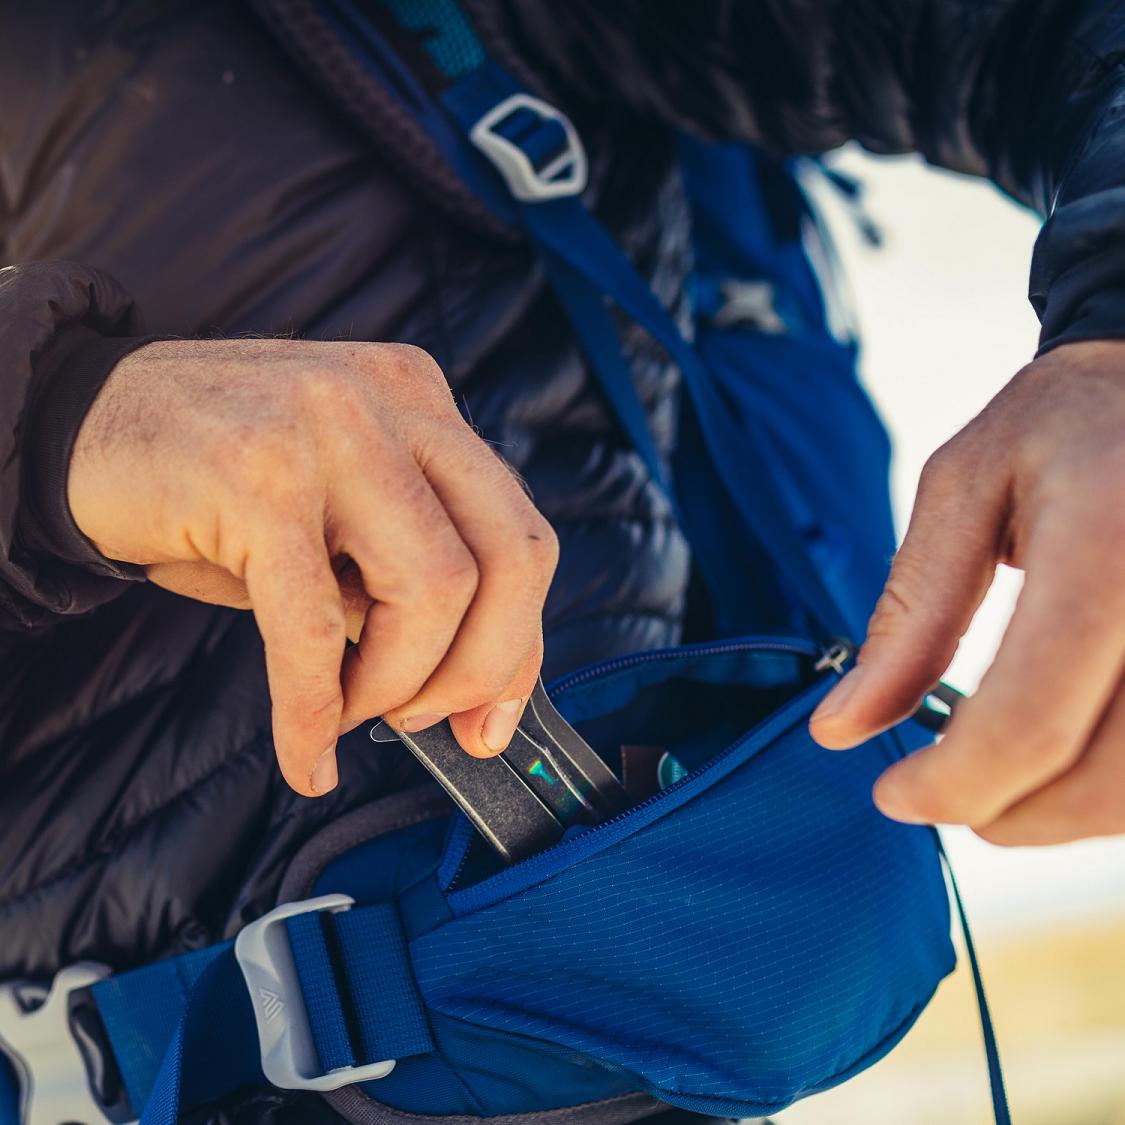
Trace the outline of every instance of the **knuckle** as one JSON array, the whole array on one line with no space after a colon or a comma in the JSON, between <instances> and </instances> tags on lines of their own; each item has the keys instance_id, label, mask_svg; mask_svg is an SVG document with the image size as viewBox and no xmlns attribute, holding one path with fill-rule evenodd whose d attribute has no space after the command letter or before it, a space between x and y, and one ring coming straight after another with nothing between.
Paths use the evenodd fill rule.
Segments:
<instances>
[{"instance_id":1,"label":"knuckle","mask_svg":"<svg viewBox=\"0 0 1125 1125\"><path fill-rule=\"evenodd\" d=\"M383 343L369 346L359 353L362 365L367 375L383 381L389 376L401 383L405 382L413 389L424 388L441 390L446 398L451 397L443 371L435 359L424 349L415 345L399 343Z\"/></svg>"},{"instance_id":2,"label":"knuckle","mask_svg":"<svg viewBox=\"0 0 1125 1125\"><path fill-rule=\"evenodd\" d=\"M342 707L342 695L338 690L329 687L310 694L305 700L304 707L306 719L310 726L319 727L327 721L334 719Z\"/></svg>"},{"instance_id":3,"label":"knuckle","mask_svg":"<svg viewBox=\"0 0 1125 1125\"><path fill-rule=\"evenodd\" d=\"M415 573L420 595L437 608L463 610L472 600L480 581L480 572L475 558L463 544L458 542L449 544L432 552L428 560L417 567Z\"/></svg>"},{"instance_id":4,"label":"knuckle","mask_svg":"<svg viewBox=\"0 0 1125 1125\"><path fill-rule=\"evenodd\" d=\"M545 519L532 509L531 518L514 518L504 532L496 537L496 542L488 554L487 567L493 576L508 588L545 594L553 577L559 559L559 546L557 536Z\"/></svg>"},{"instance_id":5,"label":"knuckle","mask_svg":"<svg viewBox=\"0 0 1125 1125\"><path fill-rule=\"evenodd\" d=\"M335 722L343 707L343 696L337 684L327 682L317 686L306 685L298 692L289 697L275 692L273 698L274 709L287 726L299 732L316 732Z\"/></svg>"},{"instance_id":6,"label":"knuckle","mask_svg":"<svg viewBox=\"0 0 1125 1125\"><path fill-rule=\"evenodd\" d=\"M536 512L524 533L526 548L530 556L532 565L537 572L545 576L548 584L555 571L560 557L560 547L557 533L547 520Z\"/></svg>"},{"instance_id":7,"label":"knuckle","mask_svg":"<svg viewBox=\"0 0 1125 1125\"><path fill-rule=\"evenodd\" d=\"M351 417L357 409L362 409L364 402L362 388L358 386L354 375L343 365L322 364L302 371L295 383L294 393L298 407L305 415L334 419Z\"/></svg>"},{"instance_id":8,"label":"knuckle","mask_svg":"<svg viewBox=\"0 0 1125 1125\"><path fill-rule=\"evenodd\" d=\"M869 632L878 632L881 626L890 620L910 612L911 598L909 583L905 577L907 564L896 561L896 571L888 580L877 602L872 615Z\"/></svg>"},{"instance_id":9,"label":"knuckle","mask_svg":"<svg viewBox=\"0 0 1125 1125\"><path fill-rule=\"evenodd\" d=\"M962 474L963 457L960 444L955 437L942 445L929 456L922 469L919 482L919 494L927 495L946 491Z\"/></svg>"},{"instance_id":10,"label":"knuckle","mask_svg":"<svg viewBox=\"0 0 1125 1125\"><path fill-rule=\"evenodd\" d=\"M511 683L510 669L502 667L498 661L487 660L474 663L476 667L459 672L455 683L450 683L447 691L443 693L443 701L456 714L496 700Z\"/></svg>"},{"instance_id":11,"label":"knuckle","mask_svg":"<svg viewBox=\"0 0 1125 1125\"><path fill-rule=\"evenodd\" d=\"M427 383L440 386L444 390L447 386L445 376L440 366L430 353L418 346L407 344L395 344L394 347L398 363L408 372L416 378Z\"/></svg>"},{"instance_id":12,"label":"knuckle","mask_svg":"<svg viewBox=\"0 0 1125 1125\"><path fill-rule=\"evenodd\" d=\"M222 474L234 487L247 490L258 498L269 498L285 494L286 498L297 485L299 455L290 434L283 430L268 428L246 428L233 436L221 465Z\"/></svg>"},{"instance_id":13,"label":"knuckle","mask_svg":"<svg viewBox=\"0 0 1125 1125\"><path fill-rule=\"evenodd\" d=\"M912 566L903 555L896 559L890 576L877 602L868 624L867 635L869 641L893 632L897 633L900 620L910 615L915 601L912 578Z\"/></svg>"},{"instance_id":14,"label":"knuckle","mask_svg":"<svg viewBox=\"0 0 1125 1125\"><path fill-rule=\"evenodd\" d=\"M331 647L342 647L346 634L346 617L341 608L334 606L326 606L310 617L303 630L306 640L310 647L316 651L322 651Z\"/></svg>"}]
</instances>

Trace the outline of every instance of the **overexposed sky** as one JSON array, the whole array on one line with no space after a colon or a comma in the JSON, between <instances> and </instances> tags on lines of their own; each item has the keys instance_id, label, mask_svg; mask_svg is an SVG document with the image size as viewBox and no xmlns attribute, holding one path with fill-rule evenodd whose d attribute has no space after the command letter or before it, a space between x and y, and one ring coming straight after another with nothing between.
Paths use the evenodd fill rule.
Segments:
<instances>
[{"instance_id":1,"label":"overexposed sky","mask_svg":"<svg viewBox=\"0 0 1125 1125\"><path fill-rule=\"evenodd\" d=\"M837 164L866 183L866 207L884 230L885 246L877 251L865 246L843 208L828 198L825 208L850 285L863 336L862 376L884 414L895 448L893 491L900 534L908 519L918 475L928 454L967 422L1034 353L1039 325L1026 299L1028 266L1039 220L984 183L927 168L915 158L872 158L850 150L839 157ZM1091 842L1050 849L997 849L984 844L965 831L948 831L947 840L972 917L983 935L1066 921L1083 914L1125 913L1125 840ZM989 664L1019 588L1019 574L1003 572L959 652L948 678L964 690L972 690Z\"/></svg>"}]
</instances>

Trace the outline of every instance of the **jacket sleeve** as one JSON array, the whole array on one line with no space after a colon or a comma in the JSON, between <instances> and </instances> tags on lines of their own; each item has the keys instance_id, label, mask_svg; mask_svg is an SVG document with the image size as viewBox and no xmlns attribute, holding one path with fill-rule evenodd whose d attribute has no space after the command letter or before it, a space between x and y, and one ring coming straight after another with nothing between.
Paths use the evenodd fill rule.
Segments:
<instances>
[{"instance_id":1,"label":"jacket sleeve","mask_svg":"<svg viewBox=\"0 0 1125 1125\"><path fill-rule=\"evenodd\" d=\"M851 139L878 153L918 152L942 167L987 177L1047 218L1034 250L1029 296L1042 322L1041 351L1075 339L1125 336L1125 0L691 0L618 0L610 5L597 0L497 0L495 35L561 98L599 107L604 115L620 107L711 138L750 141L784 154L821 153Z\"/></svg>"},{"instance_id":2,"label":"jacket sleeve","mask_svg":"<svg viewBox=\"0 0 1125 1125\"><path fill-rule=\"evenodd\" d=\"M150 339L136 334L131 300L111 278L89 267L59 262L36 262L0 269L0 628L39 627L63 615L82 613L115 596L132 580L143 579L142 568L114 562L101 555L74 523L67 501L66 484L70 453L87 410L117 360Z\"/></svg>"}]
</instances>

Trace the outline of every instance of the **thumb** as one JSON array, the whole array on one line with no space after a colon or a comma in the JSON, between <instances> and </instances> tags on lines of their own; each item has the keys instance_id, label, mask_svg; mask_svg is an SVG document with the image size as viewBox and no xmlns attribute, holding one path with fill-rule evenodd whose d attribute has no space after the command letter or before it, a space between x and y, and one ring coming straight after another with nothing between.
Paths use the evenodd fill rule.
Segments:
<instances>
[{"instance_id":1,"label":"thumb","mask_svg":"<svg viewBox=\"0 0 1125 1125\"><path fill-rule=\"evenodd\" d=\"M1004 512L1003 489L990 489L997 499L982 503L980 467L971 472L950 444L931 457L923 473L909 527L871 620L855 666L823 701L810 719L810 732L816 741L828 749L852 748L912 714L948 666L994 576Z\"/></svg>"},{"instance_id":2,"label":"thumb","mask_svg":"<svg viewBox=\"0 0 1125 1125\"><path fill-rule=\"evenodd\" d=\"M514 735L539 676L543 659L543 639L541 629L536 641L516 677L508 689L501 693L501 698L467 712L450 716L450 726L461 747L474 757L492 757L506 749Z\"/></svg>"}]
</instances>

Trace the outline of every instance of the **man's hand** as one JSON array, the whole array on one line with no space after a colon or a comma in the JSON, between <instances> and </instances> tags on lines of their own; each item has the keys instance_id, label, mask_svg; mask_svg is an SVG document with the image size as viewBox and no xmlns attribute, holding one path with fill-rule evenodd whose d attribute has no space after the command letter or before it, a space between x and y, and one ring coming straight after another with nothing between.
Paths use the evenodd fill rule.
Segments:
<instances>
[{"instance_id":1,"label":"man's hand","mask_svg":"<svg viewBox=\"0 0 1125 1125\"><path fill-rule=\"evenodd\" d=\"M485 757L506 748L534 684L542 659L541 611L557 560L557 539L510 471L460 417L442 373L425 352L403 345L277 341L157 342L130 354L115 367L84 421L71 462L67 494L78 527L110 558L145 565L151 581L202 600L252 609L264 639L278 758L284 777L300 794L323 794L338 782L334 748L339 734L378 714L402 729L419 730L449 715L459 741L469 753ZM359 643L344 656L347 633Z\"/></svg>"},{"instance_id":2,"label":"man's hand","mask_svg":"<svg viewBox=\"0 0 1125 1125\"><path fill-rule=\"evenodd\" d=\"M996 659L975 696L961 706L944 739L887 770L875 786L875 800L888 816L910 822L968 824L987 840L1004 844L1044 844L1125 832L1125 341L1065 345L1029 365L965 428L931 458L923 474L911 523L855 667L812 718L812 734L826 748L849 748L910 714L944 671L992 580L997 562L1008 562L1026 571L1024 588Z\"/></svg>"}]
</instances>

